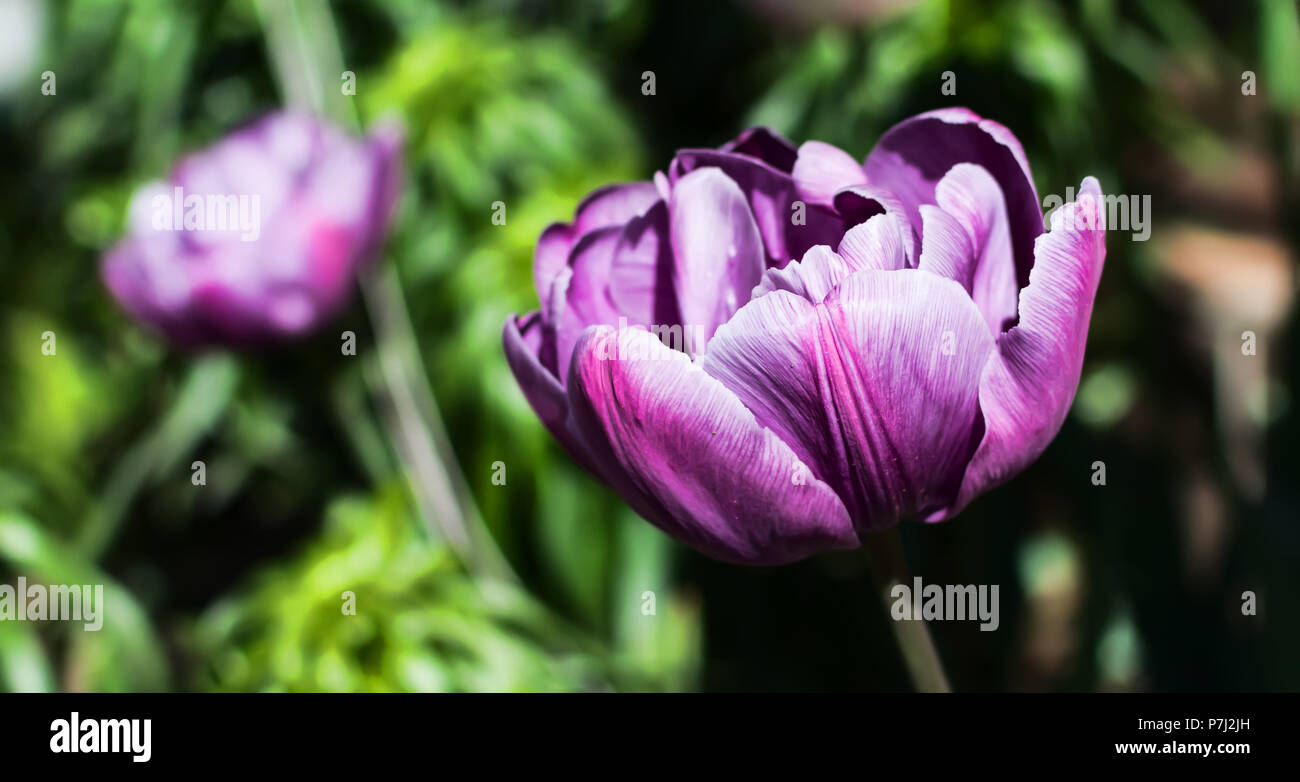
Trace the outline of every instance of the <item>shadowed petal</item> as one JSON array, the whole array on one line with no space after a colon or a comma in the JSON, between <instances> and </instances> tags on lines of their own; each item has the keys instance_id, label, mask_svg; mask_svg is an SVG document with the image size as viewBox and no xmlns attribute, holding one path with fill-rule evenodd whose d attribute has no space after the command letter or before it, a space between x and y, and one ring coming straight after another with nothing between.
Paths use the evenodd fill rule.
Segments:
<instances>
[{"instance_id":1,"label":"shadowed petal","mask_svg":"<svg viewBox=\"0 0 1300 782\"><path fill-rule=\"evenodd\" d=\"M705 344L720 324L725 323L737 309L749 300L751 293L760 280L765 266L761 236L744 195L736 184L717 168L703 168L683 177L674 186L670 208L671 237L675 258L674 283L683 323L690 325L693 338L702 338ZM704 350L704 344L688 344L688 351L697 352Z\"/></svg>"},{"instance_id":2,"label":"shadowed petal","mask_svg":"<svg viewBox=\"0 0 1300 782\"><path fill-rule=\"evenodd\" d=\"M734 392L762 425L771 429L844 500L859 530L884 528L911 514L952 501L972 447L972 431L977 419L978 377L993 348L993 340L968 295L954 282L917 270L865 271L852 274L819 306L783 290L755 299L718 332L700 366Z\"/></svg>"},{"instance_id":3,"label":"shadowed petal","mask_svg":"<svg viewBox=\"0 0 1300 782\"><path fill-rule=\"evenodd\" d=\"M752 127L743 132L734 140L722 146L719 151L736 153L752 157L784 173L790 173L795 163L797 152L794 145L774 130L766 127Z\"/></svg>"},{"instance_id":4,"label":"shadowed petal","mask_svg":"<svg viewBox=\"0 0 1300 782\"><path fill-rule=\"evenodd\" d=\"M983 119L966 109L952 108L925 113L903 121L886 132L866 160L865 169L870 183L892 191L903 204L910 221L919 228L921 224L919 206L924 203L936 203L935 190L937 184L954 165L965 162L978 164L992 175L1004 197L1019 288L1027 284L1034 253L1033 241L1043 230L1040 204L1023 150L1009 130L995 122Z\"/></svg>"},{"instance_id":5,"label":"shadowed petal","mask_svg":"<svg viewBox=\"0 0 1300 782\"><path fill-rule=\"evenodd\" d=\"M557 377L567 378L573 348L582 332L592 324L617 324L621 315L609 298L608 280L614 252L622 233L622 226L609 226L585 235L577 242L572 253L568 269L571 273L563 290L563 307L557 302L565 279L563 275L557 278L556 287L551 296L551 308L556 318L557 346Z\"/></svg>"},{"instance_id":6,"label":"shadowed petal","mask_svg":"<svg viewBox=\"0 0 1300 782\"><path fill-rule=\"evenodd\" d=\"M712 150L685 150L678 153L670 166L668 175L674 186L681 178L700 168L717 167L737 183L748 202L762 235L769 266L783 266L792 259L800 258L810 248L819 244L834 245L844 233L845 221L830 209L816 203L805 203L801 224L796 219L795 201L802 201L793 179L789 174L748 156Z\"/></svg>"},{"instance_id":7,"label":"shadowed petal","mask_svg":"<svg viewBox=\"0 0 1300 782\"><path fill-rule=\"evenodd\" d=\"M986 170L974 164L958 164L951 169L936 188L936 199L940 208L953 217L964 227L969 237L974 257L973 279L967 286L995 336L1015 323L1019 291L1004 198L998 184Z\"/></svg>"},{"instance_id":8,"label":"shadowed petal","mask_svg":"<svg viewBox=\"0 0 1300 782\"><path fill-rule=\"evenodd\" d=\"M781 564L828 549L853 547L859 544L842 503L829 487L812 476L787 444L759 424L735 396L683 354L669 349L643 329L597 327L586 332L580 342L568 386L573 424L591 446L596 461L617 463L624 475L611 482L636 510L665 531L715 558L746 564Z\"/></svg>"},{"instance_id":9,"label":"shadowed petal","mask_svg":"<svg viewBox=\"0 0 1300 782\"><path fill-rule=\"evenodd\" d=\"M626 315L632 324L678 324L680 319L674 283L674 263L669 224L667 203L659 200L643 214L630 220L624 228L614 251L609 281L609 296L614 306Z\"/></svg>"},{"instance_id":10,"label":"shadowed petal","mask_svg":"<svg viewBox=\"0 0 1300 782\"><path fill-rule=\"evenodd\" d=\"M503 328L503 345L508 363L524 396L545 427L572 458L596 475L601 474L593 465L581 440L567 428L568 400L558 379L537 360L541 342L541 318L537 311L521 317L511 315Z\"/></svg>"},{"instance_id":11,"label":"shadowed petal","mask_svg":"<svg viewBox=\"0 0 1300 782\"><path fill-rule=\"evenodd\" d=\"M658 192L651 181L607 185L590 193L577 207L572 224L558 223L550 225L539 238L534 257L534 282L540 301L547 301L555 279L568 264L571 252L580 238L596 230L621 225L643 213L659 199Z\"/></svg>"},{"instance_id":12,"label":"shadowed petal","mask_svg":"<svg viewBox=\"0 0 1300 782\"><path fill-rule=\"evenodd\" d=\"M545 229L539 238L535 251L533 268L534 282L539 301L546 303L549 297L556 277L567 268L569 255L577 236L572 226L564 223L553 223Z\"/></svg>"},{"instance_id":13,"label":"shadowed petal","mask_svg":"<svg viewBox=\"0 0 1300 782\"><path fill-rule=\"evenodd\" d=\"M901 202L887 191L867 185L857 185L842 190L836 193L833 199L834 210L843 217L846 225L857 226L879 215L886 217L899 237L906 260L904 267L914 268L919 254L919 234L910 221ZM864 268L885 268L869 262ZM879 230L885 230L886 226L882 225ZM846 235L854 231L850 228ZM900 266L891 268L904 268Z\"/></svg>"},{"instance_id":14,"label":"shadowed petal","mask_svg":"<svg viewBox=\"0 0 1300 782\"><path fill-rule=\"evenodd\" d=\"M943 520L957 514L974 497L1024 469L1040 455L1060 429L1077 389L1092 306L1105 258L1104 213L1098 181L1090 177L1081 183L1079 199L1054 213L1051 230L1035 243L1035 263L1028 286L1020 294L1020 322L998 338L996 352L985 369L980 386L980 402L985 432L966 471L958 497L952 505L933 514L929 520Z\"/></svg>"}]
</instances>

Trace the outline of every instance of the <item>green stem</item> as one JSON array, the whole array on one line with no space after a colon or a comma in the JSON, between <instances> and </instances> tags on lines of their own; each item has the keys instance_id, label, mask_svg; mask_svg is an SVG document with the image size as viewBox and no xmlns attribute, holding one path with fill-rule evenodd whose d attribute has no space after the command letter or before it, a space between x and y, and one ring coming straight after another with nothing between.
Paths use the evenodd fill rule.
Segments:
<instances>
[{"instance_id":1,"label":"green stem","mask_svg":"<svg viewBox=\"0 0 1300 782\"><path fill-rule=\"evenodd\" d=\"M357 277L375 335L379 372L365 374L374 394L387 403L381 406L390 437L410 480L420 515L474 572L509 580L517 580L478 512L467 483L460 472L425 371L397 273L390 262ZM301 4L293 0L263 0L259 4L272 61L287 103L358 129L359 124L351 103L341 98L335 80L342 72L342 61L329 4L312 0Z\"/></svg>"},{"instance_id":2,"label":"green stem","mask_svg":"<svg viewBox=\"0 0 1300 782\"><path fill-rule=\"evenodd\" d=\"M385 409L389 429L411 477L422 515L438 522L443 537L475 571L514 581L514 573L492 538L476 508L467 482L460 472L433 393L419 355L418 345L396 274L391 264L361 278L361 288L375 330L384 395L389 403Z\"/></svg>"},{"instance_id":3,"label":"green stem","mask_svg":"<svg viewBox=\"0 0 1300 782\"><path fill-rule=\"evenodd\" d=\"M895 586L901 584L911 586L900 534L897 528L870 535L863 545L874 575L879 596L915 689L926 693L951 692L945 673L924 619L916 617L910 620L894 620L891 610L895 599L892 593Z\"/></svg>"}]
</instances>

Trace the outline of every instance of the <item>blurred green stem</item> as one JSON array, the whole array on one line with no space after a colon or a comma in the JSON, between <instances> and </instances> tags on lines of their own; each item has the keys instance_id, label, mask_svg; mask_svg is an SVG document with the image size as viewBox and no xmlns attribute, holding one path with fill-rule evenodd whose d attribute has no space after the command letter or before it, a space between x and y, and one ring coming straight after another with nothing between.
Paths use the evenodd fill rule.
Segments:
<instances>
[{"instance_id":1,"label":"blurred green stem","mask_svg":"<svg viewBox=\"0 0 1300 782\"><path fill-rule=\"evenodd\" d=\"M515 576L477 512L469 487L456 465L455 457L419 354L418 347L394 266L390 262L361 278L361 288L375 330L383 387L389 404L384 410L395 443L411 475L422 516L439 522L443 536L475 572L511 579Z\"/></svg>"},{"instance_id":2,"label":"blurred green stem","mask_svg":"<svg viewBox=\"0 0 1300 782\"><path fill-rule=\"evenodd\" d=\"M911 584L899 530L895 528L869 535L863 545L874 575L879 596L915 689L920 693L952 692L924 619L915 616L910 620L895 620L892 616L892 607L895 601L891 591L896 585L904 584L911 588Z\"/></svg>"},{"instance_id":3,"label":"blurred green stem","mask_svg":"<svg viewBox=\"0 0 1300 782\"><path fill-rule=\"evenodd\" d=\"M381 406L392 442L409 476L420 513L474 572L512 580L516 577L477 512L469 487L459 470L426 374L394 263L381 263L373 270L359 274L359 282L374 332L379 358L379 378L367 373L373 392L388 403ZM313 0L303 3L292 0L262 0L259 4L271 59L288 105L313 112L359 130L359 124L351 103L342 97L334 79L344 71L329 4Z\"/></svg>"}]
</instances>

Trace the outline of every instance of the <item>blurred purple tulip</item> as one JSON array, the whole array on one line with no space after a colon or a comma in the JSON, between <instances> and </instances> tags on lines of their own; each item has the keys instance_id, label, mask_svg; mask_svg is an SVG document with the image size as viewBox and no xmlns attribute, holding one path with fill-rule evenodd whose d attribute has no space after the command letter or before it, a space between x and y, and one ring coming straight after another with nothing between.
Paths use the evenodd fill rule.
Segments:
<instances>
[{"instance_id":1,"label":"blurred purple tulip","mask_svg":"<svg viewBox=\"0 0 1300 782\"><path fill-rule=\"evenodd\" d=\"M503 338L508 361L534 411L574 458L610 484L646 519L708 555L743 564L778 564L828 549L856 547L863 536L910 518L943 521L1038 458L1060 428L1077 388L1092 305L1105 254L1099 185L1085 178L1077 201L1061 208L1047 234L1023 149L1007 128L962 109L943 109L908 119L888 131L862 165L834 146L810 141L797 149L769 130L753 129L719 150L684 150L654 182L609 186L583 200L572 223L551 225L539 238L534 271L541 309L506 322Z\"/></svg>"},{"instance_id":2,"label":"blurred purple tulip","mask_svg":"<svg viewBox=\"0 0 1300 782\"><path fill-rule=\"evenodd\" d=\"M317 327L347 303L356 271L374 254L386 231L398 193L400 178L400 133L385 128L360 141L319 119L304 114L278 113L259 120L179 162L168 181L145 185L131 200L128 234L104 257L101 271L107 287L127 311L181 346L251 346L302 335Z\"/></svg>"}]
</instances>

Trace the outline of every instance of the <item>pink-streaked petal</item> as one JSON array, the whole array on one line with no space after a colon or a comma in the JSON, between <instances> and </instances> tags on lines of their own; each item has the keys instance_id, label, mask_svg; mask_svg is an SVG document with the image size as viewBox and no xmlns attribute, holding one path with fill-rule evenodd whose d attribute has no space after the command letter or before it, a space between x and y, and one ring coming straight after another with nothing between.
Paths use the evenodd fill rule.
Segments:
<instances>
[{"instance_id":1,"label":"pink-streaked petal","mask_svg":"<svg viewBox=\"0 0 1300 782\"><path fill-rule=\"evenodd\" d=\"M902 203L912 224L920 228L920 204L936 204L935 187L947 172L958 163L973 163L985 168L997 183L1004 197L1019 288L1027 283L1033 260L1034 240L1043 230L1040 204L1022 147L1008 129L965 109L951 108L925 113L903 121L886 132L866 160L865 169L869 181L894 193Z\"/></svg>"},{"instance_id":2,"label":"pink-streaked petal","mask_svg":"<svg viewBox=\"0 0 1300 782\"><path fill-rule=\"evenodd\" d=\"M726 322L737 309L749 300L752 290L760 281L765 265L762 239L746 198L736 183L717 168L703 168L682 177L674 186L670 208L671 236L675 259L673 279L683 323L691 326L691 334L707 342L719 325ZM704 344L688 344L688 351L697 352L704 350Z\"/></svg>"},{"instance_id":3,"label":"pink-streaked petal","mask_svg":"<svg viewBox=\"0 0 1300 782\"><path fill-rule=\"evenodd\" d=\"M792 174L803 200L830 205L835 194L845 188L867 184L866 176L860 164L846 152L832 145L816 141L809 141L800 146Z\"/></svg>"},{"instance_id":4,"label":"pink-streaked petal","mask_svg":"<svg viewBox=\"0 0 1300 782\"><path fill-rule=\"evenodd\" d=\"M244 348L304 335L344 306L358 272L374 258L387 229L401 186L400 167L401 132L392 126L378 126L364 139L355 139L309 115L288 112L261 118L178 162L169 181L150 185L132 200L129 236L104 259L106 280L127 309L181 345L192 347L219 344ZM187 216L180 224L152 226L157 196ZM140 196L150 198L148 219L141 220ZM194 213L191 200L203 199ZM173 217L170 208L160 216Z\"/></svg>"},{"instance_id":5,"label":"pink-streaked petal","mask_svg":"<svg viewBox=\"0 0 1300 782\"><path fill-rule=\"evenodd\" d=\"M999 336L996 350L984 371L980 386L980 403L983 413L984 433L966 471L956 502L932 515L929 520L943 520L956 514L978 495L1023 470L1043 452L1062 426L1078 385L1092 307L1105 260L1104 206L1098 181L1090 177L1081 183L1079 199L1054 213L1051 231L1040 237L1035 246L1035 262L1028 287L1021 291L1019 324Z\"/></svg>"},{"instance_id":6,"label":"pink-streaked petal","mask_svg":"<svg viewBox=\"0 0 1300 782\"><path fill-rule=\"evenodd\" d=\"M790 562L824 550L854 547L860 544L841 501L827 485L814 477L787 444L759 424L738 398L679 351L672 351L643 329L595 327L580 341L568 386L573 425L590 447L596 461L616 464L622 474L611 482L636 510L666 532L706 554L730 562L765 566Z\"/></svg>"},{"instance_id":7,"label":"pink-streaked petal","mask_svg":"<svg viewBox=\"0 0 1300 782\"><path fill-rule=\"evenodd\" d=\"M913 269L891 271L867 270L852 274L819 306L784 290L753 300L717 333L700 365L740 398L760 424L770 429L842 497L860 531L878 529L952 501L974 444L972 434L978 419L978 379L993 349L993 339L969 296L954 282Z\"/></svg>"}]
</instances>

